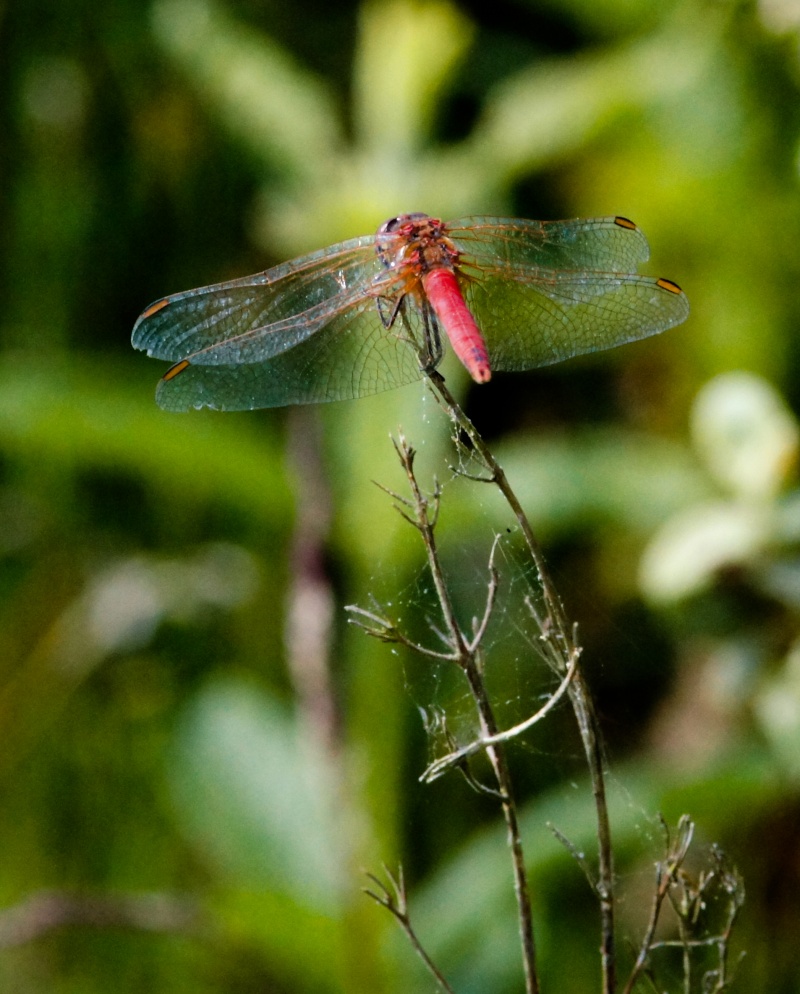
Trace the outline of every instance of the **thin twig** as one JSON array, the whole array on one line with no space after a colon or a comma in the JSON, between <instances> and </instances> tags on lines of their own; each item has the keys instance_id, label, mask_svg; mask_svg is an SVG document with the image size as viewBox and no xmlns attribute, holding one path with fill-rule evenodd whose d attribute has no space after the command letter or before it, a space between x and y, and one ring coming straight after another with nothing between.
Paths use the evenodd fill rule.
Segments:
<instances>
[{"instance_id":1,"label":"thin twig","mask_svg":"<svg viewBox=\"0 0 800 994\"><path fill-rule=\"evenodd\" d=\"M694 823L685 815L680 818L675 844L671 843L668 826L661 820L666 839L666 859L656 864L656 886L649 919L636 961L622 993L631 994L635 983L646 967L651 950L658 946L653 940L660 917L664 902L684 861L693 837Z\"/></svg>"},{"instance_id":2,"label":"thin twig","mask_svg":"<svg viewBox=\"0 0 800 994\"><path fill-rule=\"evenodd\" d=\"M551 823L548 823L548 827L555 836L577 863L583 872L593 892L597 891L597 881L596 876L589 864L584 853L577 848L574 843L555 826Z\"/></svg>"},{"instance_id":3,"label":"thin twig","mask_svg":"<svg viewBox=\"0 0 800 994\"><path fill-rule=\"evenodd\" d=\"M348 619L350 623L355 625L371 636L383 642L399 644L422 656L436 660L452 662L456 661L457 657L453 652L441 652L430 649L410 639L390 620L362 608L357 605L346 605L344 609L354 616ZM435 633L444 639L443 635L434 629Z\"/></svg>"},{"instance_id":4,"label":"thin twig","mask_svg":"<svg viewBox=\"0 0 800 994\"><path fill-rule=\"evenodd\" d=\"M595 804L598 842L598 862L597 891L600 903L602 994L612 994L616 989L615 937L614 922L614 871L610 824L605 787L603 751L596 717L588 689L581 670L578 666L568 685L569 696L576 718L589 768ZM539 579L546 614L541 630L548 635L549 644L558 648L559 667L562 673L567 670L579 649L575 641L575 627L570 625L547 569L544 559L527 517L503 470L477 430L458 404L438 372L432 369L427 375L432 390L452 421L468 438L487 471L489 478L498 487L516 518Z\"/></svg>"},{"instance_id":5,"label":"thin twig","mask_svg":"<svg viewBox=\"0 0 800 994\"><path fill-rule=\"evenodd\" d=\"M499 730L482 674L481 648L475 639L468 640L458 624L439 556L434 527L438 508L439 488L434 493L434 515L429 510L429 501L422 493L414 471L415 452L401 434L395 442L395 448L407 475L416 511L415 524L423 538L430 569L446 628L446 641L466 678L477 709L481 740L490 740L498 734ZM485 747L496 781L506 823L514 877L514 887L518 910L526 990L527 994L538 994L539 989L529 887L512 781L502 744L493 744ZM489 600L493 602L494 594L490 592ZM430 377L439 377L435 372Z\"/></svg>"},{"instance_id":6,"label":"thin twig","mask_svg":"<svg viewBox=\"0 0 800 994\"><path fill-rule=\"evenodd\" d=\"M378 889L378 893L365 887L364 892L380 905L388 910L397 920L417 953L442 990L446 994L454 994L453 989L431 958L419 940L412 926L409 911L402 866L399 869L396 879L384 865L384 871L389 881L391 889L372 873L366 873Z\"/></svg>"},{"instance_id":7,"label":"thin twig","mask_svg":"<svg viewBox=\"0 0 800 994\"><path fill-rule=\"evenodd\" d=\"M576 672L579 656L577 652L557 689L550 695L547 701L539 710L519 724L486 739L479 739L449 754L438 759L429 766L419 778L423 782L430 783L469 757L491 746L505 743L529 730L532 726L542 720L557 704L561 700Z\"/></svg>"},{"instance_id":8,"label":"thin twig","mask_svg":"<svg viewBox=\"0 0 800 994\"><path fill-rule=\"evenodd\" d=\"M743 903L744 891L740 876L717 847L712 847L712 868L701 872L696 881L682 868L693 838L694 825L687 815L680 818L674 841L662 818L665 837L665 858L656 864L656 887L649 920L636 961L622 994L631 994L639 978L651 979L650 958L657 950L680 950L682 965L682 991L688 992L696 989L694 953L699 950L716 948L719 966L703 973L701 987L709 994L720 994L730 986L728 959L731 933ZM724 927L714 934L701 934L706 927L705 923L720 891L728 897ZM664 905L668 901L677 916L678 938L655 940L655 933Z\"/></svg>"},{"instance_id":9,"label":"thin twig","mask_svg":"<svg viewBox=\"0 0 800 994\"><path fill-rule=\"evenodd\" d=\"M485 608L481 622L474 627L473 638L468 647L471 652L476 652L482 643L495 607L499 584L499 575L495 563L495 557L499 542L499 536L495 536L492 546L488 563L489 579Z\"/></svg>"}]
</instances>

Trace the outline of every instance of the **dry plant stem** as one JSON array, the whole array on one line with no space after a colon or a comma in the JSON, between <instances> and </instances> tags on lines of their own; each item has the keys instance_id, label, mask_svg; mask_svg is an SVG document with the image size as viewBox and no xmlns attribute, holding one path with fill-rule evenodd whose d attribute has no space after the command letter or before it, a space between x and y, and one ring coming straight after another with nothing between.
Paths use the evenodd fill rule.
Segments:
<instances>
[{"instance_id":1,"label":"dry plant stem","mask_svg":"<svg viewBox=\"0 0 800 994\"><path fill-rule=\"evenodd\" d=\"M400 867L397 878L393 876L384 865L384 871L390 883L390 888L372 873L366 874L378 888L378 892L365 888L365 893L387 910L396 918L418 955L445 994L454 994L453 989L421 944L411 923L402 867Z\"/></svg>"},{"instance_id":2,"label":"dry plant stem","mask_svg":"<svg viewBox=\"0 0 800 994\"><path fill-rule=\"evenodd\" d=\"M599 899L601 916L601 959L603 994L612 994L616 989L615 939L614 934L614 871L601 742L595 712L580 667L576 667L573 679L569 682L568 691L577 722L589 768L595 804L598 841L598 874L594 885ZM580 653L574 635L546 567L545 562L526 515L503 470L477 430L465 414L447 387L443 377L435 369L427 373L429 384L450 418L467 436L489 475L487 482L494 483L501 492L516 518L538 575L546 614L542 631L560 658L560 671L565 672Z\"/></svg>"},{"instance_id":3,"label":"dry plant stem","mask_svg":"<svg viewBox=\"0 0 800 994\"><path fill-rule=\"evenodd\" d=\"M728 955L731 933L744 901L744 893L741 879L735 869L727 866L727 861L722 852L715 845L711 851L714 867L711 871L701 873L695 884L687 876L677 877L681 892L677 896L672 889L668 896L678 916L680 937L676 945L682 946L684 965L684 986L687 993L692 990L691 965L690 953L693 948L704 946L716 946L720 968L703 976L704 990L708 990L710 994L718 994L729 987ZM726 923L721 933L701 938L692 938L697 930L698 920L713 898L715 888L721 888L729 897ZM653 944L653 948L670 945L668 942ZM709 986L713 979L714 987Z\"/></svg>"},{"instance_id":4,"label":"dry plant stem","mask_svg":"<svg viewBox=\"0 0 800 994\"><path fill-rule=\"evenodd\" d=\"M735 889L731 893L731 901L725 926L722 932L718 937L717 942L720 963L718 987L719 992L725 990L733 978L732 973L729 969L728 957L732 932L740 913L744 900L743 884L740 877L736 873L734 884Z\"/></svg>"},{"instance_id":5,"label":"dry plant stem","mask_svg":"<svg viewBox=\"0 0 800 994\"><path fill-rule=\"evenodd\" d=\"M729 866L723 852L712 846L712 869L701 873L696 881L685 871L684 864L693 838L694 824L686 814L680 818L674 840L662 818L665 837L665 858L656 864L656 887L649 922L630 976L622 994L632 994L638 978L646 978L652 982L654 991L658 989L653 981L650 963L651 954L656 950L674 949L681 950L684 994L695 989L692 953L697 949L713 947L717 950L719 967L704 973L700 985L707 994L719 994L730 987L731 977L728 962L731 934L744 900L743 884L735 868ZM719 933L710 935L696 934L703 929L701 918L714 903L718 889L728 896L725 924ZM655 931L666 901L671 905L677 918L679 938L655 941Z\"/></svg>"},{"instance_id":6,"label":"dry plant stem","mask_svg":"<svg viewBox=\"0 0 800 994\"><path fill-rule=\"evenodd\" d=\"M481 738L433 762L420 777L421 782L431 783L453 767L462 763L465 759L490 746L505 743L527 731L551 712L562 698L575 674L578 662L577 654L571 662L569 667L559 686L548 699L545 705L524 721L490 738Z\"/></svg>"},{"instance_id":7,"label":"dry plant stem","mask_svg":"<svg viewBox=\"0 0 800 994\"><path fill-rule=\"evenodd\" d=\"M637 980L646 968L650 953L654 947L654 936L664 903L688 852L694 830L694 824L684 815L679 822L677 837L674 844L670 844L669 833L665 826L667 837L667 848L666 859L656 865L656 887L648 925L635 963L622 994L631 994Z\"/></svg>"},{"instance_id":8,"label":"dry plant stem","mask_svg":"<svg viewBox=\"0 0 800 994\"><path fill-rule=\"evenodd\" d=\"M430 510L428 501L421 491L413 469L414 453L402 436L395 446L408 478L413 500L405 504L415 509L415 519L400 511L419 530L425 544L429 565L446 626L446 642L452 653L451 657L465 674L478 711L481 739L493 739L500 731L483 680L479 639L467 640L457 622L442 569L435 537L435 525L438 512L438 488L434 494L434 508ZM539 994L539 983L536 968L536 955L529 887L512 782L502 744L492 744L485 748L498 785L512 859L515 895L517 901L526 990L527 994Z\"/></svg>"},{"instance_id":9,"label":"dry plant stem","mask_svg":"<svg viewBox=\"0 0 800 994\"><path fill-rule=\"evenodd\" d=\"M601 943L600 947L603 984L603 994L612 994L616 989L616 971L614 917L614 870L611 834L606 795L602 745L598 724L586 682L579 668L575 679L570 683L569 694L581 736L589 768L595 806L598 841L598 870L595 888L599 900L601 921Z\"/></svg>"}]
</instances>

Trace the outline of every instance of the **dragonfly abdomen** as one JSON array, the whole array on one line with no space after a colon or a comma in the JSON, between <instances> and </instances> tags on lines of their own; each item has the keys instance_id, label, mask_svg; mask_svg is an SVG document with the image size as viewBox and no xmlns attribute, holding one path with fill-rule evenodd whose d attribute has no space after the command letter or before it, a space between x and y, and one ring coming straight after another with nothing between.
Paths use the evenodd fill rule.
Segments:
<instances>
[{"instance_id":1,"label":"dragonfly abdomen","mask_svg":"<svg viewBox=\"0 0 800 994\"><path fill-rule=\"evenodd\" d=\"M485 384L491 377L491 368L487 348L481 332L467 306L454 272L450 268L439 267L426 272L422 278L423 287L439 322L444 329L455 353L476 382Z\"/></svg>"}]
</instances>

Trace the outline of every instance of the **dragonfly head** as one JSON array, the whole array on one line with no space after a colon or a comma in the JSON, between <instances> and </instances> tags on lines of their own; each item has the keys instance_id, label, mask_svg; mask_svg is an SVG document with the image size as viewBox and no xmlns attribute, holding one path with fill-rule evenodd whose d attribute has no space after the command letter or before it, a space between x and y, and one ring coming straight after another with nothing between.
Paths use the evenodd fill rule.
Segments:
<instances>
[{"instance_id":1,"label":"dragonfly head","mask_svg":"<svg viewBox=\"0 0 800 994\"><path fill-rule=\"evenodd\" d=\"M426 246L437 243L442 237L444 226L441 220L434 218L422 212L415 212L398 215L384 222L379 228L376 234L376 252L381 261L387 268L397 269L410 263L418 265L418 257L422 255Z\"/></svg>"}]
</instances>

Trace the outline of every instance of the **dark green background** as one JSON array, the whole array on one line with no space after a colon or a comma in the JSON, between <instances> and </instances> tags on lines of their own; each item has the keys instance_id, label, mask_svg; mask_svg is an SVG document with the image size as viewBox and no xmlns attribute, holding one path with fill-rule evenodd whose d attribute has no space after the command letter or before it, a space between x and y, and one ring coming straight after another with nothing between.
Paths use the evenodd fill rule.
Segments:
<instances>
[{"instance_id":1,"label":"dark green background","mask_svg":"<svg viewBox=\"0 0 800 994\"><path fill-rule=\"evenodd\" d=\"M685 810L698 820L698 853L718 841L744 874L749 896L732 951L746 950L738 989L789 994L800 984L800 762L798 505L790 408L799 405L800 20L792 4L615 0L467 3L113 2L13 0L0 8L0 905L0 987L19 992L430 990L389 917L360 894L363 870L405 864L420 933L461 993L521 989L508 868L495 810L456 776L421 787L428 751L418 708L451 707L455 732L470 735L463 690L452 676L390 651L347 625L343 605L388 600L416 638L431 640L422 548L371 481L402 487L388 436L401 425L421 453L422 476L446 480L441 536L464 622L480 608L490 538L507 523L482 487L450 479L447 427L421 386L320 410L166 416L152 402L160 365L129 349L130 328L144 305L164 294L245 274L376 227L397 212L561 217L626 214L648 233L654 258L646 271L679 281L693 304L689 322L659 338L603 355L471 388L447 366L477 425L491 440L529 509L571 616L580 623L588 674L608 738L621 890L620 937L635 945L647 919L659 810L672 822ZM579 744L564 709L512 751L525 811L543 983L547 993L598 990L596 908L578 869L544 828L549 819L591 854ZM696 393L715 376L734 369L765 377L788 436L774 486L752 469L756 499L724 486L698 441ZM640 579L640 558L666 520L711 506L768 522L744 552L727 554L693 586L660 595ZM511 541L501 567L505 591L489 665L510 718L527 715L549 683L524 636L515 641L524 576ZM313 696L299 692L286 647L288 605L317 591L306 621L333 607L329 641L334 727L326 732ZM693 554L677 550L676 580Z\"/></svg>"}]
</instances>

